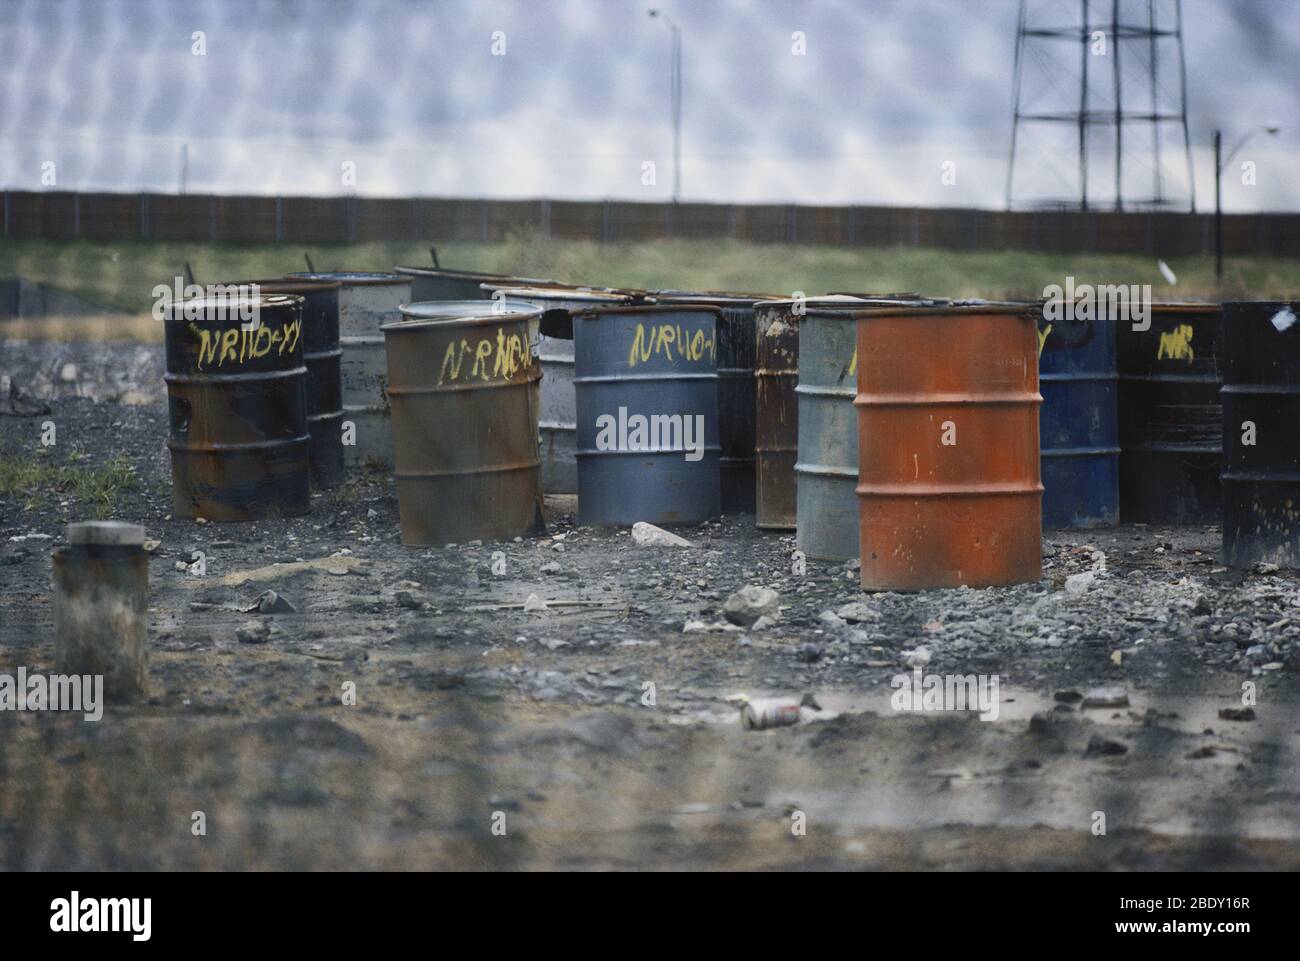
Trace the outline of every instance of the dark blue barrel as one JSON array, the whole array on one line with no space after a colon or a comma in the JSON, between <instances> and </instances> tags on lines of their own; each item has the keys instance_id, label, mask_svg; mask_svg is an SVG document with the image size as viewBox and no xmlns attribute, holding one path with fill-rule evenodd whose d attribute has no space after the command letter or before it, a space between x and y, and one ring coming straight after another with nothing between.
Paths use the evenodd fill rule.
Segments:
<instances>
[{"instance_id":1,"label":"dark blue barrel","mask_svg":"<svg viewBox=\"0 0 1300 961\"><path fill-rule=\"evenodd\" d=\"M1300 302L1232 302L1223 304L1223 421L1222 530L1225 564L1246 568L1260 562L1300 569L1300 324L1297 320Z\"/></svg>"},{"instance_id":2,"label":"dark blue barrel","mask_svg":"<svg viewBox=\"0 0 1300 961\"><path fill-rule=\"evenodd\" d=\"M1044 491L1042 507L1044 528L1092 528L1116 525L1119 515L1119 455L1117 413L1117 375L1113 319L1107 316L1089 319L1039 318L1039 354L1040 386L1043 402L1040 412L1041 472Z\"/></svg>"},{"instance_id":3,"label":"dark blue barrel","mask_svg":"<svg viewBox=\"0 0 1300 961\"><path fill-rule=\"evenodd\" d=\"M692 524L720 515L717 349L719 310L710 306L618 306L574 314L574 328L579 524L626 525L641 521L659 525Z\"/></svg>"}]
</instances>

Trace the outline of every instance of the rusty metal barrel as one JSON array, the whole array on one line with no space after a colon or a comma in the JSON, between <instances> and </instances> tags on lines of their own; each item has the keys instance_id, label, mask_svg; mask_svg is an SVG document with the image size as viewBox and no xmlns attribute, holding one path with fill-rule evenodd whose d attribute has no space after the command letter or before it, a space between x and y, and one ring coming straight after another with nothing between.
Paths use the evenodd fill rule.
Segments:
<instances>
[{"instance_id":1,"label":"rusty metal barrel","mask_svg":"<svg viewBox=\"0 0 1300 961\"><path fill-rule=\"evenodd\" d=\"M1223 412L1222 529L1224 562L1237 568L1267 563L1290 569L1300 568L1300 324L1297 320L1300 302L1231 302L1223 304L1223 385L1221 393Z\"/></svg>"},{"instance_id":2,"label":"rusty metal barrel","mask_svg":"<svg viewBox=\"0 0 1300 961\"><path fill-rule=\"evenodd\" d=\"M634 294L630 292L563 286L520 286L485 284L484 291L495 300L506 299L536 306L542 311L535 348L541 368L540 403L540 436L543 489L548 493L572 494L578 491L578 472L576 460L576 415L573 380L574 350L572 312L594 307L626 305L633 302Z\"/></svg>"},{"instance_id":3,"label":"rusty metal barrel","mask_svg":"<svg viewBox=\"0 0 1300 961\"><path fill-rule=\"evenodd\" d=\"M233 522L308 512L310 439L307 430L306 369L303 362L302 297L267 295L256 297L206 297L168 305L164 312L166 365L173 483L173 513L180 517Z\"/></svg>"},{"instance_id":4,"label":"rusty metal barrel","mask_svg":"<svg viewBox=\"0 0 1300 961\"><path fill-rule=\"evenodd\" d=\"M770 301L755 305L755 356L756 412L755 422L756 524L762 529L795 530L797 517L795 471L798 433L796 387L798 380L798 317L794 301Z\"/></svg>"},{"instance_id":5,"label":"rusty metal barrel","mask_svg":"<svg viewBox=\"0 0 1300 961\"><path fill-rule=\"evenodd\" d=\"M867 590L912 590L963 586L982 587L1038 580L1041 573L1041 506L1038 369L1036 361L1037 309L1021 304L955 304L946 306L880 308L858 313L857 411L858 415L861 584Z\"/></svg>"},{"instance_id":6,"label":"rusty metal barrel","mask_svg":"<svg viewBox=\"0 0 1300 961\"><path fill-rule=\"evenodd\" d=\"M586 525L627 525L642 521L658 525L694 524L720 515L717 352L718 308L699 305L642 305L598 309L574 315L579 523Z\"/></svg>"},{"instance_id":7,"label":"rusty metal barrel","mask_svg":"<svg viewBox=\"0 0 1300 961\"><path fill-rule=\"evenodd\" d=\"M218 293L222 287L248 288L255 284L260 294L297 295L303 298L303 356L307 374L307 425L311 441L310 456L311 480L314 488L329 489L342 481L344 470L342 430L341 348L339 344L339 283L326 281L263 279L208 286L209 293Z\"/></svg>"},{"instance_id":8,"label":"rusty metal barrel","mask_svg":"<svg viewBox=\"0 0 1300 961\"><path fill-rule=\"evenodd\" d=\"M1131 322L1117 321L1116 335L1119 384L1120 492L1121 521L1155 524L1218 524L1221 510L1220 475L1222 459L1222 407L1219 394L1222 323L1219 304L1150 304L1150 329L1135 331Z\"/></svg>"},{"instance_id":9,"label":"rusty metal barrel","mask_svg":"<svg viewBox=\"0 0 1300 961\"><path fill-rule=\"evenodd\" d=\"M348 466L362 465L366 460L390 466L393 459L391 418L386 390L387 376L382 325L399 319L399 306L411 301L411 280L393 273L356 271L331 271L287 274L286 280L334 281L339 283L339 340L342 351L341 364L344 460Z\"/></svg>"},{"instance_id":10,"label":"rusty metal barrel","mask_svg":"<svg viewBox=\"0 0 1300 961\"><path fill-rule=\"evenodd\" d=\"M530 348L530 333L541 311L526 304L509 302L460 301L410 304L401 308L402 320L384 325L389 375L388 394L393 416L395 469L402 543L409 545L438 545L476 540L497 541L539 532L543 527L535 384L541 373Z\"/></svg>"},{"instance_id":11,"label":"rusty metal barrel","mask_svg":"<svg viewBox=\"0 0 1300 961\"><path fill-rule=\"evenodd\" d=\"M755 303L775 299L772 295L717 292L660 291L654 293L655 302L662 304L702 304L717 307L721 311L718 334L718 401L721 454L720 467L721 504L723 513L754 513L756 508L755 423L757 400L755 370Z\"/></svg>"},{"instance_id":12,"label":"rusty metal barrel","mask_svg":"<svg viewBox=\"0 0 1300 961\"><path fill-rule=\"evenodd\" d=\"M491 297L490 291L484 289L483 284L498 286L550 285L557 282L543 279L527 279L505 274L447 269L431 267L398 266L393 269L397 274L410 279L411 285L411 301L418 302L487 299Z\"/></svg>"},{"instance_id":13,"label":"rusty metal barrel","mask_svg":"<svg viewBox=\"0 0 1300 961\"><path fill-rule=\"evenodd\" d=\"M1106 310L1096 317L1062 312L1050 320L1040 317L1038 338L1040 389L1044 401L1040 413L1041 474L1044 491L1042 508L1044 528L1092 528L1116 525L1119 519L1117 392L1114 322Z\"/></svg>"}]
</instances>

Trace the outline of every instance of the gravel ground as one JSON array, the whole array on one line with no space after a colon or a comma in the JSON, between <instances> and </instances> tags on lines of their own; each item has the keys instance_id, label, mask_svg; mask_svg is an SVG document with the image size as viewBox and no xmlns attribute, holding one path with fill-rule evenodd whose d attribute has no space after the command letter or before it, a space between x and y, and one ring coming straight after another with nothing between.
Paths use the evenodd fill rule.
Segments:
<instances>
[{"instance_id":1,"label":"gravel ground","mask_svg":"<svg viewBox=\"0 0 1300 961\"><path fill-rule=\"evenodd\" d=\"M122 454L134 466L135 486L121 493L111 516L142 523L158 545L151 554L150 699L139 706L110 708L98 724L65 715L0 712L0 866L12 868L1002 868L1300 868L1297 694L1300 580L1293 572L1228 570L1217 564L1218 530L1141 528L1045 534L1043 580L1006 589L863 594L852 566L809 564L795 574L793 537L758 531L744 514L683 531L692 548L640 546L627 531L575 527L573 499L550 500L547 534L510 543L415 549L399 545L395 496L386 477L365 477L314 498L310 516L277 522L207 526L171 518L165 406L157 402L158 348L60 345L0 349L0 374L51 405L49 416L0 416L0 459L81 456L88 467ZM51 490L40 501L0 494L0 672L53 670L49 554L87 507ZM927 674L997 675L1001 700L996 721L963 711L896 712L890 680L917 667ZM728 694L815 696L797 726L745 731ZM725 621L726 599L747 584L779 594L776 623L746 630ZM297 611L266 616L248 610L266 589L285 597ZM1119 688L1127 705L1094 708L1079 698L1097 687ZM1246 682L1254 685L1253 720L1227 720ZM57 424L57 446L38 456L42 421ZM206 558L202 575L185 566L198 550ZM207 834L191 831L201 810Z\"/></svg>"}]
</instances>

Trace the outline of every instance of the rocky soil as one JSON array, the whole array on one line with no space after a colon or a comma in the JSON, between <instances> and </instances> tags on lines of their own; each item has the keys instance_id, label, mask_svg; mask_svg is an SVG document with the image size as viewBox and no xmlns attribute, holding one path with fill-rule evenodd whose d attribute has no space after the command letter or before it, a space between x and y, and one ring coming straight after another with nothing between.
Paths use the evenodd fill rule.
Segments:
<instances>
[{"instance_id":1,"label":"rocky soil","mask_svg":"<svg viewBox=\"0 0 1300 961\"><path fill-rule=\"evenodd\" d=\"M387 477L370 475L314 497L312 514L291 520L229 526L171 518L165 408L157 399L158 348L50 346L38 353L4 350L1 374L52 408L47 416L0 416L0 462L46 457L93 467L121 454L133 466L135 485L117 495L111 516L142 523L151 539L150 696L144 705L110 708L98 723L67 715L0 712L0 866L8 868L1116 868L1297 868L1300 864L1298 673L1300 662L1300 580L1294 572L1229 570L1217 563L1218 530L1137 528L1045 534L1042 581L1005 589L863 594L853 565L795 564L793 536L758 531L745 515L679 531L691 547L639 544L630 531L575 527L573 499L551 500L547 534L533 539L413 550L399 544L396 499ZM38 498L0 494L0 672L54 671L49 554L90 507L55 489ZM1000 699L995 721L968 711L895 711L890 680L913 673L997 675ZM812 697L796 726L747 731L731 695ZM58 444L38 454L43 421L55 421ZM1255 704L1243 710L1243 684L1253 685Z\"/></svg>"}]
</instances>

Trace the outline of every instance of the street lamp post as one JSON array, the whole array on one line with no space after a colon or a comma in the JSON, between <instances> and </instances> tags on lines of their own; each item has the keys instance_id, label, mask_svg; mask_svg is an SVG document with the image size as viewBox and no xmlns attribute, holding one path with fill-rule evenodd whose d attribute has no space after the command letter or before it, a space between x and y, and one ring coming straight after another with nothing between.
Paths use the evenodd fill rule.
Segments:
<instances>
[{"instance_id":1,"label":"street lamp post","mask_svg":"<svg viewBox=\"0 0 1300 961\"><path fill-rule=\"evenodd\" d=\"M1213 145L1215 157L1215 241L1216 263L1216 281L1221 282L1223 278L1223 251L1222 228L1221 181L1223 172L1236 154L1253 136L1262 130L1270 135L1276 135L1281 128L1276 122L1271 122L1252 129L1246 133L1226 157L1221 157L1222 132L1216 128L1213 137Z\"/></svg>"},{"instance_id":2,"label":"street lamp post","mask_svg":"<svg viewBox=\"0 0 1300 961\"><path fill-rule=\"evenodd\" d=\"M670 30L672 39L670 88L673 131L673 179L672 200L675 204L680 200L681 170L680 138L681 124L682 94L681 37L679 25L659 9L648 9L648 16L661 19Z\"/></svg>"}]
</instances>

